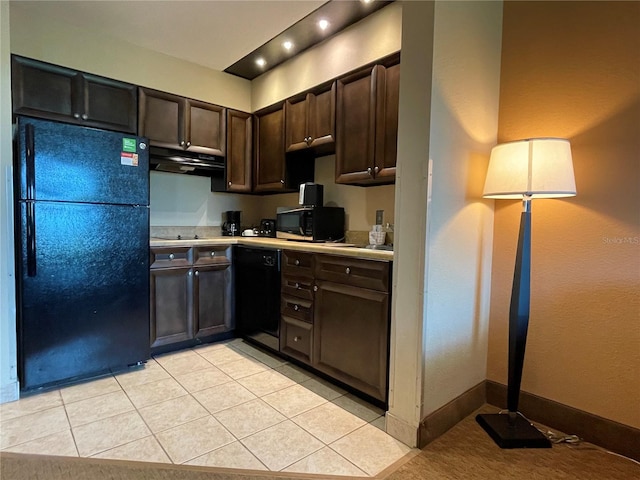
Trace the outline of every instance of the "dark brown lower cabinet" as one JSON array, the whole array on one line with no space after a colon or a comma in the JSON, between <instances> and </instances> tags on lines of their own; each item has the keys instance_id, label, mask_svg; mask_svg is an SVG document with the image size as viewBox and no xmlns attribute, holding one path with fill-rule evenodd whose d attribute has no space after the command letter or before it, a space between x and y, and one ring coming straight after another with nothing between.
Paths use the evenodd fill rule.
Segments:
<instances>
[{"instance_id":1,"label":"dark brown lower cabinet","mask_svg":"<svg viewBox=\"0 0 640 480\"><path fill-rule=\"evenodd\" d=\"M387 401L387 377L389 334L389 293L325 281L317 280L315 296L313 356L315 368L354 388L383 402Z\"/></svg>"},{"instance_id":2,"label":"dark brown lower cabinet","mask_svg":"<svg viewBox=\"0 0 640 480\"><path fill-rule=\"evenodd\" d=\"M160 247L151 249L150 300L150 337L152 351L168 351L172 343L180 347L210 340L213 336L232 330L232 278L230 245L216 245L214 246L182 247Z\"/></svg>"},{"instance_id":3,"label":"dark brown lower cabinet","mask_svg":"<svg viewBox=\"0 0 640 480\"><path fill-rule=\"evenodd\" d=\"M390 262L364 259L334 255L284 250L282 256L280 352L311 367L383 404L387 403L390 311Z\"/></svg>"}]
</instances>

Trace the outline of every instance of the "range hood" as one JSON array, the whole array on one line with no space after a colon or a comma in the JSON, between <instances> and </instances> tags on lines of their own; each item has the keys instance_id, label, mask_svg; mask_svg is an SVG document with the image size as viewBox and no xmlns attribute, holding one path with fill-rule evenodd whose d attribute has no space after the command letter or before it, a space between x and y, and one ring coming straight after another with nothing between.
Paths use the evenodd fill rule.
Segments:
<instances>
[{"instance_id":1,"label":"range hood","mask_svg":"<svg viewBox=\"0 0 640 480\"><path fill-rule=\"evenodd\" d=\"M225 163L225 158L198 153L151 146L149 150L149 160L150 170L171 173L197 175L211 177L224 175Z\"/></svg>"}]
</instances>

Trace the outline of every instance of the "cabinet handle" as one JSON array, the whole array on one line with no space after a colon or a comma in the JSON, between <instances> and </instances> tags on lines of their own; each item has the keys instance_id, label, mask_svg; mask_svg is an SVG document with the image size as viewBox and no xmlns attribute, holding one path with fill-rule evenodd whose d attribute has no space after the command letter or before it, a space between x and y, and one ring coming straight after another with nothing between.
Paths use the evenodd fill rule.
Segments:
<instances>
[{"instance_id":1,"label":"cabinet handle","mask_svg":"<svg viewBox=\"0 0 640 480\"><path fill-rule=\"evenodd\" d=\"M294 336L293 340L295 341L293 342L297 342L302 339L300 336Z\"/></svg>"},{"instance_id":2,"label":"cabinet handle","mask_svg":"<svg viewBox=\"0 0 640 480\"><path fill-rule=\"evenodd\" d=\"M346 267L345 272L346 274L350 274L351 272L351 271L350 267Z\"/></svg>"},{"instance_id":3,"label":"cabinet handle","mask_svg":"<svg viewBox=\"0 0 640 480\"><path fill-rule=\"evenodd\" d=\"M74 118L78 119L80 118L80 114L78 113L74 113L73 116Z\"/></svg>"},{"instance_id":4,"label":"cabinet handle","mask_svg":"<svg viewBox=\"0 0 640 480\"><path fill-rule=\"evenodd\" d=\"M280 183L284 185L285 181L282 179L281 178Z\"/></svg>"},{"instance_id":5,"label":"cabinet handle","mask_svg":"<svg viewBox=\"0 0 640 480\"><path fill-rule=\"evenodd\" d=\"M377 173L379 172L379 168L380 167L376 166L374 168L374 173L378 174Z\"/></svg>"},{"instance_id":6,"label":"cabinet handle","mask_svg":"<svg viewBox=\"0 0 640 480\"><path fill-rule=\"evenodd\" d=\"M318 290L318 286L316 285L314 285L313 290L315 292L319 291Z\"/></svg>"},{"instance_id":7,"label":"cabinet handle","mask_svg":"<svg viewBox=\"0 0 640 480\"><path fill-rule=\"evenodd\" d=\"M188 272L188 276L192 276L192 272L193 273L190 269Z\"/></svg>"},{"instance_id":8,"label":"cabinet handle","mask_svg":"<svg viewBox=\"0 0 640 480\"><path fill-rule=\"evenodd\" d=\"M210 254L211 257L214 257L215 255L215 251L211 251Z\"/></svg>"},{"instance_id":9,"label":"cabinet handle","mask_svg":"<svg viewBox=\"0 0 640 480\"><path fill-rule=\"evenodd\" d=\"M299 266L300 264L300 262L297 258L294 262L294 265Z\"/></svg>"},{"instance_id":10,"label":"cabinet handle","mask_svg":"<svg viewBox=\"0 0 640 480\"><path fill-rule=\"evenodd\" d=\"M367 172L371 177L372 173L372 168L370 167L367 168Z\"/></svg>"},{"instance_id":11,"label":"cabinet handle","mask_svg":"<svg viewBox=\"0 0 640 480\"><path fill-rule=\"evenodd\" d=\"M186 142L187 149L188 148L191 146L191 142L190 141Z\"/></svg>"},{"instance_id":12,"label":"cabinet handle","mask_svg":"<svg viewBox=\"0 0 640 480\"><path fill-rule=\"evenodd\" d=\"M184 147L185 146L185 142L184 141L180 141L180 146Z\"/></svg>"},{"instance_id":13,"label":"cabinet handle","mask_svg":"<svg viewBox=\"0 0 640 480\"><path fill-rule=\"evenodd\" d=\"M293 306L294 311L299 311L300 307L298 306L300 305L294 304L294 308Z\"/></svg>"},{"instance_id":14,"label":"cabinet handle","mask_svg":"<svg viewBox=\"0 0 640 480\"><path fill-rule=\"evenodd\" d=\"M195 276L199 276L199 271L196 270L195 272Z\"/></svg>"},{"instance_id":15,"label":"cabinet handle","mask_svg":"<svg viewBox=\"0 0 640 480\"><path fill-rule=\"evenodd\" d=\"M88 119L88 115L85 113L86 114L82 114L81 117L83 120L87 120Z\"/></svg>"},{"instance_id":16,"label":"cabinet handle","mask_svg":"<svg viewBox=\"0 0 640 480\"><path fill-rule=\"evenodd\" d=\"M169 254L169 260L173 260L175 257L173 253Z\"/></svg>"},{"instance_id":17,"label":"cabinet handle","mask_svg":"<svg viewBox=\"0 0 640 480\"><path fill-rule=\"evenodd\" d=\"M232 186L232 182L230 180L228 183L229 188L230 187Z\"/></svg>"},{"instance_id":18,"label":"cabinet handle","mask_svg":"<svg viewBox=\"0 0 640 480\"><path fill-rule=\"evenodd\" d=\"M294 286L295 286L296 289L300 289L300 285L297 281Z\"/></svg>"}]
</instances>

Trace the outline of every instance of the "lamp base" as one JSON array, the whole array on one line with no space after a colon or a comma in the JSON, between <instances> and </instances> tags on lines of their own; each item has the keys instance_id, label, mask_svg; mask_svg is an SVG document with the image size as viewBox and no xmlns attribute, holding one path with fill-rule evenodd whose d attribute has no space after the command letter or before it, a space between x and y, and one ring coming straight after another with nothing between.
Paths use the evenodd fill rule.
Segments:
<instances>
[{"instance_id":1,"label":"lamp base","mask_svg":"<svg viewBox=\"0 0 640 480\"><path fill-rule=\"evenodd\" d=\"M491 437L499 447L504 449L519 448L551 448L551 443L541 432L520 415L516 415L514 423L510 423L510 416L507 414L480 414L476 416L476 420Z\"/></svg>"}]
</instances>

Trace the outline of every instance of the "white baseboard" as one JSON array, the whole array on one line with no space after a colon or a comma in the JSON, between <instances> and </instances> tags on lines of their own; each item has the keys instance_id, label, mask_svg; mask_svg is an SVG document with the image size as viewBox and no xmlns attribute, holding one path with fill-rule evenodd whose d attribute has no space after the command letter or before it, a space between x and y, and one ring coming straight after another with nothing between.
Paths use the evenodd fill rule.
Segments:
<instances>
[{"instance_id":1,"label":"white baseboard","mask_svg":"<svg viewBox=\"0 0 640 480\"><path fill-rule=\"evenodd\" d=\"M13 382L9 383L0 386L0 404L14 401L19 399L19 384L18 380Z\"/></svg>"},{"instance_id":2,"label":"white baseboard","mask_svg":"<svg viewBox=\"0 0 640 480\"><path fill-rule=\"evenodd\" d=\"M389 412L386 412L386 432L393 437L407 445L413 448L418 445L419 425L412 425L403 420L396 417Z\"/></svg>"}]
</instances>

